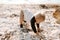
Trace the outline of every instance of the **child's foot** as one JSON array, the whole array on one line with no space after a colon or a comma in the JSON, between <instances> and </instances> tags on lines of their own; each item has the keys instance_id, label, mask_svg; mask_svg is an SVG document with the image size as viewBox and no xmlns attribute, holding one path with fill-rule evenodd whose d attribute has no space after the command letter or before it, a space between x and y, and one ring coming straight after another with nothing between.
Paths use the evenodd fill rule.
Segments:
<instances>
[{"instance_id":1,"label":"child's foot","mask_svg":"<svg viewBox=\"0 0 60 40\"><path fill-rule=\"evenodd\" d=\"M37 31L36 36L39 36L39 32L38 33Z\"/></svg>"},{"instance_id":2,"label":"child's foot","mask_svg":"<svg viewBox=\"0 0 60 40\"><path fill-rule=\"evenodd\" d=\"M39 28L38 27L38 32L40 32L40 34L43 30Z\"/></svg>"},{"instance_id":3,"label":"child's foot","mask_svg":"<svg viewBox=\"0 0 60 40\"><path fill-rule=\"evenodd\" d=\"M20 24L20 28L23 28L23 24Z\"/></svg>"}]
</instances>

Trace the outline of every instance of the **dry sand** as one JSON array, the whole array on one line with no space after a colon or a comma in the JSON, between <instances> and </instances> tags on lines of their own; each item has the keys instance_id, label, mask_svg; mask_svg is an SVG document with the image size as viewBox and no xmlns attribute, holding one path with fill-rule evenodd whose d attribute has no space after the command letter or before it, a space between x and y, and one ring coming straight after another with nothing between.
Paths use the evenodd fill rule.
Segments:
<instances>
[{"instance_id":1,"label":"dry sand","mask_svg":"<svg viewBox=\"0 0 60 40\"><path fill-rule=\"evenodd\" d=\"M5 38L5 40L7 40L8 37L11 37L8 40L40 40L40 38L39 37L37 37L31 34L35 34L33 32L25 33L21 31L21 28L19 27L19 16L21 16L19 15L20 14L20 11L21 9L26 9L27 8L27 9L30 9L33 13L37 12L40 8L39 8L40 7L35 5L35 6L33 5L33 6L23 6L23 5L7 5L7 4L0 4L0 40L4 40L4 38ZM45 31L41 32L41 35L43 37L42 40L60 40L60 24L55 23L55 20L52 15L53 12L51 13L51 12L47 12L45 14L46 15L46 20L43 22L41 23L41 25L40 25L42 29ZM17 16L14 16L15 13ZM7 37L6 37L7 34ZM44 12L42 11L42 12ZM49 10L49 9L48 9ZM6 37L6 38L5 37Z\"/></svg>"}]
</instances>

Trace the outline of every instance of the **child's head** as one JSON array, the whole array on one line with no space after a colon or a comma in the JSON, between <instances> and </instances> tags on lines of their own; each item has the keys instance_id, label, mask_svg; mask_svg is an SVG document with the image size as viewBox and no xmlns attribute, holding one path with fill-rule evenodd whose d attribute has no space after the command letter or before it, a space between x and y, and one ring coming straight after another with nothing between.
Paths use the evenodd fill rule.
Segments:
<instances>
[{"instance_id":1,"label":"child's head","mask_svg":"<svg viewBox=\"0 0 60 40\"><path fill-rule=\"evenodd\" d=\"M41 14L39 14L35 16L36 22L39 23L45 20L45 15Z\"/></svg>"}]
</instances>

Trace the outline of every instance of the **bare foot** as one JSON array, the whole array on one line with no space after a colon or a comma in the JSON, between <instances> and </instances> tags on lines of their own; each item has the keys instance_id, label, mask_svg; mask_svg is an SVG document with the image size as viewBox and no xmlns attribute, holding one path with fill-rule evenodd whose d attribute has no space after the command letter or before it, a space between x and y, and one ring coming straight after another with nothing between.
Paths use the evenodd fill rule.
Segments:
<instances>
[{"instance_id":1,"label":"bare foot","mask_svg":"<svg viewBox=\"0 0 60 40\"><path fill-rule=\"evenodd\" d=\"M39 36L39 32L38 33L37 31L36 36Z\"/></svg>"},{"instance_id":2,"label":"bare foot","mask_svg":"<svg viewBox=\"0 0 60 40\"><path fill-rule=\"evenodd\" d=\"M40 31L40 34L43 30L39 28L37 29L39 33Z\"/></svg>"}]
</instances>

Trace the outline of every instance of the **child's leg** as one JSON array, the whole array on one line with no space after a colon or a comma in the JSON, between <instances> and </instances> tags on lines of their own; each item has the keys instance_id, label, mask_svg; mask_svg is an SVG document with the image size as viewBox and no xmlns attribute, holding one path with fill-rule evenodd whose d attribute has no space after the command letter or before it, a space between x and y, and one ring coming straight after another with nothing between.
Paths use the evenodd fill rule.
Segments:
<instances>
[{"instance_id":1,"label":"child's leg","mask_svg":"<svg viewBox=\"0 0 60 40\"><path fill-rule=\"evenodd\" d=\"M20 18L20 27L23 28L24 16L24 14L22 10L21 9Z\"/></svg>"}]
</instances>

